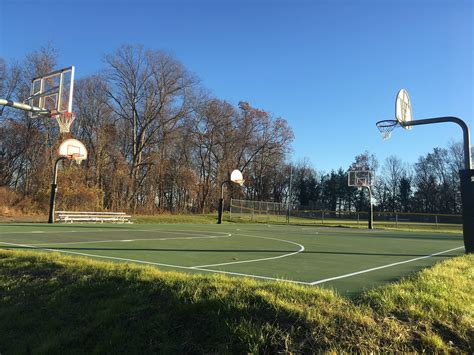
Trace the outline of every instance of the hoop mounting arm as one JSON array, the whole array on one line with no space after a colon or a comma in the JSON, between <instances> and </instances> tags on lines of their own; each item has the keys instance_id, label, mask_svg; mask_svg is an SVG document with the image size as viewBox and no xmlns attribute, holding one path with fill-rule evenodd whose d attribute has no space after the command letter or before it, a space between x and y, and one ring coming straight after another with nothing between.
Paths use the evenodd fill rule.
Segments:
<instances>
[{"instance_id":1,"label":"hoop mounting arm","mask_svg":"<svg viewBox=\"0 0 474 355\"><path fill-rule=\"evenodd\" d=\"M8 106L26 111L32 112L40 114L44 114L46 115L50 113L50 111L48 110L26 104L4 99L0 99L0 105L4 106Z\"/></svg>"},{"instance_id":2,"label":"hoop mounting arm","mask_svg":"<svg viewBox=\"0 0 474 355\"><path fill-rule=\"evenodd\" d=\"M469 129L467 125L464 121L459 118L451 116L447 116L445 117L433 118L414 120L407 122L399 122L403 127L408 126L412 126L429 124L450 122L458 124L462 128L463 132L464 156L465 169L469 170L472 169L471 151L470 136Z\"/></svg>"}]
</instances>

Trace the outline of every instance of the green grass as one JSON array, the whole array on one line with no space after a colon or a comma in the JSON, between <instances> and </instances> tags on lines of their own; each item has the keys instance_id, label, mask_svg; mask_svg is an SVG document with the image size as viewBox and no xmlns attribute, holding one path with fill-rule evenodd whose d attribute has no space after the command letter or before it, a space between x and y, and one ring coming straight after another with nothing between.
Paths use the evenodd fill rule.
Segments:
<instances>
[{"instance_id":1,"label":"green grass","mask_svg":"<svg viewBox=\"0 0 474 355\"><path fill-rule=\"evenodd\" d=\"M396 230L404 231L423 232L447 233L462 234L462 224L437 223L439 224L422 222L408 222L382 221L375 220L373 224L375 229ZM290 225L326 226L327 227L341 227L363 229L367 229L368 223L364 218L359 221L352 219L327 218L323 220L319 218L317 219L296 217L292 216L290 219ZM253 219L248 215L242 219L237 214L232 217L231 221L234 223L243 223L286 224L286 216L264 215L256 215ZM226 215L225 220L230 219Z\"/></svg>"},{"instance_id":2,"label":"green grass","mask_svg":"<svg viewBox=\"0 0 474 355\"><path fill-rule=\"evenodd\" d=\"M283 353L342 352L411 352L472 353L474 321L472 305L474 304L473 273L474 257L470 255L451 259L394 284L369 291L356 300L349 300L330 290L272 282L263 283L251 280L214 276L191 275L163 272L151 267L141 267L130 264L118 264L44 253L0 250L0 353L60 353L69 352L120 353Z\"/></svg>"},{"instance_id":3,"label":"green grass","mask_svg":"<svg viewBox=\"0 0 474 355\"><path fill-rule=\"evenodd\" d=\"M132 221L135 223L150 223L173 224L193 223L196 224L216 224L217 220L217 214L211 214L169 214L147 215L137 215L133 216Z\"/></svg>"},{"instance_id":4,"label":"green grass","mask_svg":"<svg viewBox=\"0 0 474 355\"><path fill-rule=\"evenodd\" d=\"M195 214L168 214L167 213L154 215L133 215L132 222L140 224L207 224L216 224L217 220L217 213ZM458 234L462 234L462 225L456 224L440 223L436 225L435 223L407 222L382 221L374 220L374 228L379 229L421 232L449 233ZM358 222L353 219L318 219L304 218L292 216L290 220L291 225L325 226L330 227L342 227L362 229L367 228L367 221L362 219ZM244 215L244 218L240 218L238 213L232 216L226 211L223 216L223 224L259 223L286 224L286 216L264 215L256 215L253 220L250 215ZM18 223L43 222L47 222L47 216L29 216L13 217L2 221L0 215L0 222Z\"/></svg>"}]
</instances>

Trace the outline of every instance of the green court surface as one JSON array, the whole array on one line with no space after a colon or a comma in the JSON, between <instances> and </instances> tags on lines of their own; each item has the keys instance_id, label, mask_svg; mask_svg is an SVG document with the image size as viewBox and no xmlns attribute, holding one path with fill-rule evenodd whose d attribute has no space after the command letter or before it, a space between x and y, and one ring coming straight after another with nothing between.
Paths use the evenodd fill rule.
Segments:
<instances>
[{"instance_id":1,"label":"green court surface","mask_svg":"<svg viewBox=\"0 0 474 355\"><path fill-rule=\"evenodd\" d=\"M263 280L279 280L311 286L316 285L335 289L343 295L356 295L366 289L396 280L437 262L464 253L462 236L454 234L337 228L322 227L250 224L214 225L188 225L138 224L128 225L106 224L58 224L54 225L40 224L2 224L0 228L0 247L11 249L21 249L45 251L55 251L67 254L120 262L131 262L153 265L162 270L209 274L216 273L232 276L243 276Z\"/></svg>"}]
</instances>

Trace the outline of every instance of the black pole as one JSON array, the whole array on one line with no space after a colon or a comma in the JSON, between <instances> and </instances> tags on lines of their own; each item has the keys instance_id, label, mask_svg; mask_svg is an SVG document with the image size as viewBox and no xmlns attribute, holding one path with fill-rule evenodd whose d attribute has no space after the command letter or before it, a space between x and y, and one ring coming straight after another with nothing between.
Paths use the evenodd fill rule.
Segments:
<instances>
[{"instance_id":1,"label":"black pole","mask_svg":"<svg viewBox=\"0 0 474 355\"><path fill-rule=\"evenodd\" d=\"M474 170L460 170L461 190L462 207L463 223L463 232L465 249L466 253L474 253Z\"/></svg>"},{"instance_id":2,"label":"black pole","mask_svg":"<svg viewBox=\"0 0 474 355\"><path fill-rule=\"evenodd\" d=\"M223 206L223 198L220 198L219 200L218 213L218 217L217 224L221 224L222 222Z\"/></svg>"},{"instance_id":3,"label":"black pole","mask_svg":"<svg viewBox=\"0 0 474 355\"><path fill-rule=\"evenodd\" d=\"M449 116L447 117L433 118L409 121L410 122L401 123L402 126L412 126L439 123L452 122L457 124L463 129L463 140L464 160L465 170L460 170L461 190L462 211L463 219L463 236L466 253L474 253L474 174L474 170L472 170L471 147L469 129L466 123L462 120L456 117Z\"/></svg>"},{"instance_id":4,"label":"black pole","mask_svg":"<svg viewBox=\"0 0 474 355\"><path fill-rule=\"evenodd\" d=\"M369 208L368 225L368 229L373 229L373 209L372 198L372 194L370 186L367 186L367 187L369 194Z\"/></svg>"},{"instance_id":5,"label":"black pole","mask_svg":"<svg viewBox=\"0 0 474 355\"><path fill-rule=\"evenodd\" d=\"M218 217L217 224L221 224L222 223L222 219L224 204L223 202L224 198L224 185L230 181L226 180L222 182L221 187L221 196L219 200L218 213Z\"/></svg>"},{"instance_id":6,"label":"black pole","mask_svg":"<svg viewBox=\"0 0 474 355\"><path fill-rule=\"evenodd\" d=\"M53 182L51 185L50 205L48 223L52 224L53 222L54 224L55 201L57 189L57 175L58 165L61 160L68 159L65 157L58 157L56 161L54 166L53 177Z\"/></svg>"}]
</instances>

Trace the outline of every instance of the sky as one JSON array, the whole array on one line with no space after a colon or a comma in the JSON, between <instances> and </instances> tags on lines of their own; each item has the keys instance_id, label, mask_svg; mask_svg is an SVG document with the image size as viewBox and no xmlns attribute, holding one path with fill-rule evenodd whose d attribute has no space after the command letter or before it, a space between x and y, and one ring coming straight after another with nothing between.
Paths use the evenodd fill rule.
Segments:
<instances>
[{"instance_id":1,"label":"sky","mask_svg":"<svg viewBox=\"0 0 474 355\"><path fill-rule=\"evenodd\" d=\"M206 0L148 1L98 0L26 1L0 0L0 56L9 61L21 61L29 53L50 43L59 50L59 67L76 66L76 79L96 73L105 68L104 55L112 53L122 44L141 44L147 48L165 50L180 61L201 80L202 85L218 98L234 104L243 101L287 120L295 135L290 160L297 162L307 159L319 172L349 167L356 155L366 151L375 154L381 164L389 155L396 155L410 164L436 147L443 147L462 139L462 131L457 125L450 123L415 127L411 130L396 129L390 140L383 141L375 125L378 120L394 119L395 98L399 89L404 88L410 93L414 119L448 116L457 116L473 127L474 72L473 68L474 28L474 1L468 0L304 0Z\"/></svg>"}]
</instances>

